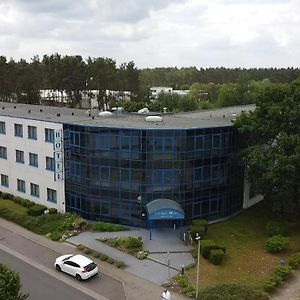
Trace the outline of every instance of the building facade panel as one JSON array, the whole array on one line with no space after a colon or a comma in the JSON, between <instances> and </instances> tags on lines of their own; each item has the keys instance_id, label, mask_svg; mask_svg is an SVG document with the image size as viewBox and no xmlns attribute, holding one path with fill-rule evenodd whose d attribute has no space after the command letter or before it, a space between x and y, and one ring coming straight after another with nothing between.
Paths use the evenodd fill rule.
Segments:
<instances>
[{"instance_id":1,"label":"building facade panel","mask_svg":"<svg viewBox=\"0 0 300 300\"><path fill-rule=\"evenodd\" d=\"M62 124L36 120L10 117L6 116L0 116L0 122L4 122L6 131L5 134L0 134L0 146L7 147L7 160L1 160L1 174L8 176L9 183L9 187L1 185L0 188L3 192L7 192L33 201L47 206L56 208L61 212L65 212L65 200L64 181L54 181L54 171L47 170L47 166L46 157L54 157L54 149L53 142L49 141L45 141L45 129L62 130ZM57 194L57 203L47 201L47 188L55 190ZM24 189L18 189L18 179L24 182ZM16 127L18 132L16 133Z\"/></svg>"}]
</instances>

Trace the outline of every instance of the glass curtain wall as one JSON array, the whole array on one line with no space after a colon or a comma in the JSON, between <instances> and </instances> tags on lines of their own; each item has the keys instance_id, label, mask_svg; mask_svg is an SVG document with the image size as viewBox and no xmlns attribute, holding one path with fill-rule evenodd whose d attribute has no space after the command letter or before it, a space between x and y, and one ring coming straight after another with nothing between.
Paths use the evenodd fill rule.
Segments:
<instances>
[{"instance_id":1,"label":"glass curtain wall","mask_svg":"<svg viewBox=\"0 0 300 300\"><path fill-rule=\"evenodd\" d=\"M209 219L214 219L230 215L242 209L243 191L243 168L238 159L237 150L236 132L233 126L204 129L178 130L126 129L106 128L65 125L64 130L69 131L70 137L70 147L65 158L66 176L66 210L78 213L89 220L99 220L136 226L146 226L146 204L155 199L164 198L170 199L179 203L185 211L186 222L190 223L193 218L203 217Z\"/></svg>"}]
</instances>

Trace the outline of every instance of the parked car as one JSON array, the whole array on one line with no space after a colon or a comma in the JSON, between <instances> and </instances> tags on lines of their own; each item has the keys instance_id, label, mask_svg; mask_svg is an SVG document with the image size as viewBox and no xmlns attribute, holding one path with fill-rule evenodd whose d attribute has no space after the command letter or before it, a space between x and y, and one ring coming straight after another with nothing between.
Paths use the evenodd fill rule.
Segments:
<instances>
[{"instance_id":1,"label":"parked car","mask_svg":"<svg viewBox=\"0 0 300 300\"><path fill-rule=\"evenodd\" d=\"M94 262L90 259L82 255L67 254L59 257L56 259L54 264L55 268L59 271L64 272L73 276L76 277L77 280L82 281L80 280L85 280L97 274L98 274L98 268L95 262Z\"/></svg>"}]
</instances>

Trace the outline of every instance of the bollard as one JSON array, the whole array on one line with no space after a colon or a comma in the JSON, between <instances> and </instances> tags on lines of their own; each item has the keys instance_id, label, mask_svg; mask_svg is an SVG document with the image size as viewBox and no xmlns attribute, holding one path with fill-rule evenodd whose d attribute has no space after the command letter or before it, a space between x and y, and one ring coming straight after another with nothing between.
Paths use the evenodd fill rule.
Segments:
<instances>
[{"instance_id":1,"label":"bollard","mask_svg":"<svg viewBox=\"0 0 300 300\"><path fill-rule=\"evenodd\" d=\"M181 276L184 276L185 274L185 269L184 265L182 265L181 272Z\"/></svg>"}]
</instances>

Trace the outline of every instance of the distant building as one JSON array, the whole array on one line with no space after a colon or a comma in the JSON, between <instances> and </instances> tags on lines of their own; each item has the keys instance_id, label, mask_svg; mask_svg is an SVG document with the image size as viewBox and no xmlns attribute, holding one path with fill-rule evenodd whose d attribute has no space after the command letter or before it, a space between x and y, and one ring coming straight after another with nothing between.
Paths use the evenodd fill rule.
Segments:
<instances>
[{"instance_id":1,"label":"distant building","mask_svg":"<svg viewBox=\"0 0 300 300\"><path fill-rule=\"evenodd\" d=\"M189 91L190 90L175 90L171 87L151 87L150 90L150 95L151 99L156 99L158 98L160 94L174 94L182 96L184 96L188 95Z\"/></svg>"}]
</instances>

